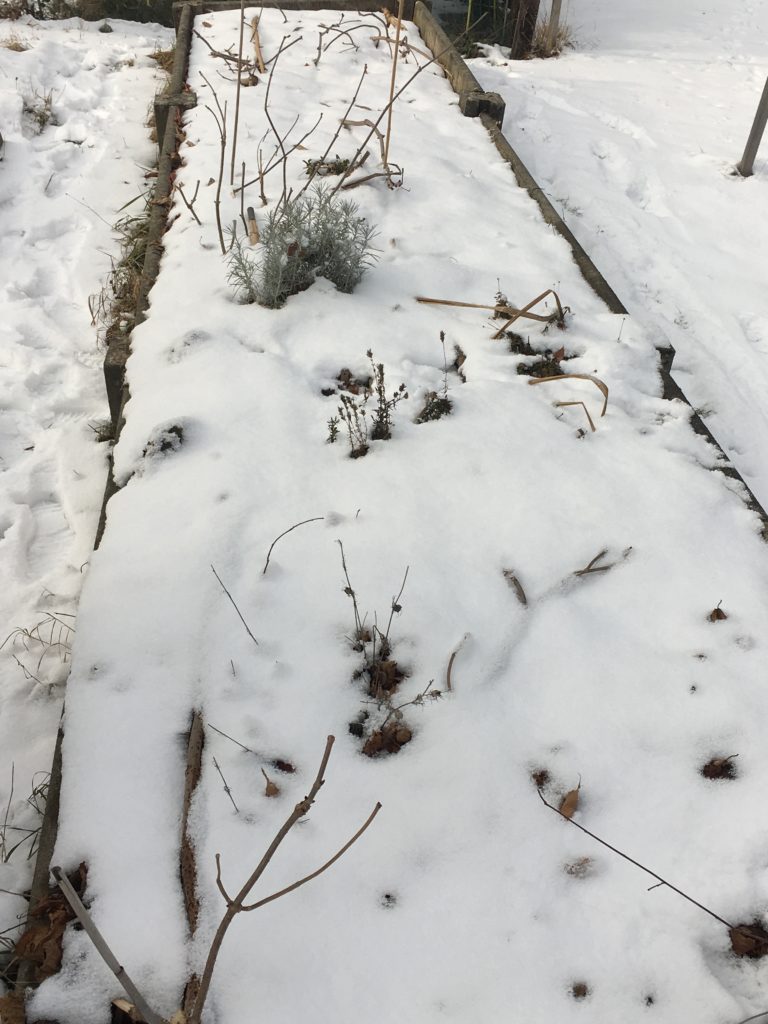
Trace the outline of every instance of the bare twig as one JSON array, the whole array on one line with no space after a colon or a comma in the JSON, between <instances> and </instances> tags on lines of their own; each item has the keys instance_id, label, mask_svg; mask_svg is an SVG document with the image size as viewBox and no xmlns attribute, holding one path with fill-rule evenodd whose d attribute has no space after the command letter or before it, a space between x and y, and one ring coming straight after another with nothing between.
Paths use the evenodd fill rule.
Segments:
<instances>
[{"instance_id":1,"label":"bare twig","mask_svg":"<svg viewBox=\"0 0 768 1024\"><path fill-rule=\"evenodd\" d=\"M308 794L295 807L272 841L255 869L234 899L228 898L222 882L219 887L227 903L227 907L211 944L197 994L188 1019L190 1024L200 1024L205 1003L209 990L218 955L226 933L236 915L246 909L254 909L291 891L315 877L330 866L354 843L370 824L380 808L378 803L363 826L344 847L321 868L290 886L256 904L246 908L245 901L251 890L261 877L283 840L298 821L309 812L325 780L324 775L335 738L329 735L318 772Z\"/></svg>"},{"instance_id":2,"label":"bare twig","mask_svg":"<svg viewBox=\"0 0 768 1024\"><path fill-rule=\"evenodd\" d=\"M58 866L53 866L51 871L67 901L100 955L120 983L126 993L140 1012L147 1024L164 1024L162 1018L153 1011L124 968L120 964L93 921L67 877Z\"/></svg>"},{"instance_id":3,"label":"bare twig","mask_svg":"<svg viewBox=\"0 0 768 1024\"><path fill-rule=\"evenodd\" d=\"M233 598L216 571L213 565L211 565L212 572L221 586L224 592L229 599L231 603L247 632L249 636L258 647L259 643L253 634Z\"/></svg>"},{"instance_id":4,"label":"bare twig","mask_svg":"<svg viewBox=\"0 0 768 1024\"><path fill-rule=\"evenodd\" d=\"M765 941L764 937L754 935L746 928L734 926L726 920L636 860L599 837L571 818L564 814L556 807L545 799L540 788L538 794L544 805L584 833L602 845L655 879L660 883L674 892L732 931L745 935L753 939L758 939L761 943Z\"/></svg>"},{"instance_id":5,"label":"bare twig","mask_svg":"<svg viewBox=\"0 0 768 1024\"><path fill-rule=\"evenodd\" d=\"M271 554L274 547L280 539L300 526L311 522L324 520L325 517L314 517L295 524L276 537L270 546L262 573L263 576L266 572L269 564Z\"/></svg>"},{"instance_id":6,"label":"bare twig","mask_svg":"<svg viewBox=\"0 0 768 1024\"><path fill-rule=\"evenodd\" d=\"M391 604L391 610L386 632L384 635L384 640L388 641L394 614L401 612L400 599L405 588L409 570L409 566L407 565L401 587L396 597L393 597Z\"/></svg>"},{"instance_id":7,"label":"bare twig","mask_svg":"<svg viewBox=\"0 0 768 1024\"><path fill-rule=\"evenodd\" d=\"M221 191L223 182L225 154L227 141L227 102L225 101L223 109L220 105L216 91L204 74L200 72L201 76L211 90L218 110L218 116L206 103L206 108L212 115L216 123L220 138L220 154L219 171L215 201L214 202L217 226L222 255L226 255L226 249L221 221L220 210Z\"/></svg>"},{"instance_id":8,"label":"bare twig","mask_svg":"<svg viewBox=\"0 0 768 1024\"><path fill-rule=\"evenodd\" d=\"M187 200L181 184L176 186L179 193L184 203L198 225L202 225L194 209L194 204L198 194L200 183L198 178L194 194L191 200Z\"/></svg>"},{"instance_id":9,"label":"bare twig","mask_svg":"<svg viewBox=\"0 0 768 1024\"><path fill-rule=\"evenodd\" d=\"M315 163L307 182L299 192L296 198L300 197L312 182L318 171L328 157L339 136L340 132L356 101L358 96L368 69L366 64L363 69L360 79L351 101L334 134L320 160Z\"/></svg>"},{"instance_id":10,"label":"bare twig","mask_svg":"<svg viewBox=\"0 0 768 1024\"><path fill-rule=\"evenodd\" d=\"M419 67L397 91L379 115L373 127L363 141L354 156L350 166L354 167L368 144L378 126L387 114L389 109L415 79L424 71L434 63L480 23L487 16L483 14L430 60ZM343 185L350 172L348 167L331 194L335 194Z\"/></svg>"},{"instance_id":11,"label":"bare twig","mask_svg":"<svg viewBox=\"0 0 768 1024\"><path fill-rule=\"evenodd\" d=\"M234 186L234 180L238 130L241 88L242 82L242 75L239 70L237 76L236 91L235 112L234 117L230 175L230 186ZM245 19L244 14L245 0L240 0L240 24L238 58L239 67L242 67L242 61L243 43Z\"/></svg>"},{"instance_id":12,"label":"bare twig","mask_svg":"<svg viewBox=\"0 0 768 1024\"><path fill-rule=\"evenodd\" d=\"M230 788L215 757L213 759L213 763L222 781L224 790L233 805L235 812L239 814L239 809L234 799Z\"/></svg>"},{"instance_id":13,"label":"bare twig","mask_svg":"<svg viewBox=\"0 0 768 1024\"><path fill-rule=\"evenodd\" d=\"M262 757L258 753L216 727L210 723L206 723L207 727L235 744L245 751L250 753L259 758Z\"/></svg>"},{"instance_id":14,"label":"bare twig","mask_svg":"<svg viewBox=\"0 0 768 1024\"><path fill-rule=\"evenodd\" d=\"M356 632L356 640L360 642L363 631L362 622L359 613L355 592L351 584L347 568L342 541L337 539L340 550L343 569L347 585L344 591L351 598L353 602Z\"/></svg>"},{"instance_id":15,"label":"bare twig","mask_svg":"<svg viewBox=\"0 0 768 1024\"><path fill-rule=\"evenodd\" d=\"M361 827L341 849L318 869L281 890L250 905L244 905L241 910L248 912L259 908L297 889L317 877L334 864L362 835L369 826L381 808L381 803L377 802L369 817Z\"/></svg>"},{"instance_id":16,"label":"bare twig","mask_svg":"<svg viewBox=\"0 0 768 1024\"><path fill-rule=\"evenodd\" d=\"M386 129L383 160L385 167L388 162L388 156L390 144L394 94L395 90L397 65L398 61L401 30L404 5L404 0L399 0L399 4L395 40L390 87Z\"/></svg>"}]
</instances>

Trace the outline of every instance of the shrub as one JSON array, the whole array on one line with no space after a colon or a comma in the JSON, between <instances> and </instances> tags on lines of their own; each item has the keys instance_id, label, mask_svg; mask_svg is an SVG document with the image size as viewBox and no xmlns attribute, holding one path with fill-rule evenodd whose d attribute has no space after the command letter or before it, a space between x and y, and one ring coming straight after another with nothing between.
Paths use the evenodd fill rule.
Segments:
<instances>
[{"instance_id":1,"label":"shrub","mask_svg":"<svg viewBox=\"0 0 768 1024\"><path fill-rule=\"evenodd\" d=\"M320 186L309 194L287 202L271 214L262 234L263 246L259 263L246 259L241 246L233 246L229 258L229 280L242 300L255 301L272 309L282 306L288 297L308 288L319 275L328 278L341 292L350 293L360 281L374 258L372 243L376 231L358 213L357 205L350 201L337 199L332 192Z\"/></svg>"}]
</instances>

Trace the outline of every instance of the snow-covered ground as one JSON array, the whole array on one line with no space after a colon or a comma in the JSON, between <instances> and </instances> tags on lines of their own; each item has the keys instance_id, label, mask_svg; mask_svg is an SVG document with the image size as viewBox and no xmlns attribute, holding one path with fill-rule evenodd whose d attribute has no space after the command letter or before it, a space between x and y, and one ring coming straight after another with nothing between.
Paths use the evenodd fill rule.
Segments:
<instances>
[{"instance_id":1,"label":"snow-covered ground","mask_svg":"<svg viewBox=\"0 0 768 1024\"><path fill-rule=\"evenodd\" d=\"M221 852L224 885L236 892L312 780L328 734L338 737L319 802L284 843L253 898L278 890L327 861L381 800L384 808L359 842L322 878L234 923L219 956L206 1021L233 1024L246 1020L492 1024L502 1020L728 1024L768 1006L765 967L732 956L726 928L598 845L542 805L535 784L554 805L581 783L576 821L623 849L733 923L763 919L768 905L768 834L761 818L768 764L765 740L768 559L755 518L713 466L713 452L689 430L686 407L660 399L654 324L609 315L579 275L565 243L546 227L477 122L461 118L450 86L434 67L420 76L395 109L391 157L405 168L405 188L389 192L380 178L349 193L378 232L379 259L351 296L320 279L277 311L234 302L218 245L213 203L220 159L207 74L231 119L236 96L225 66L196 39L189 74L201 104L187 116L179 182L197 198L198 225L177 197L148 321L134 332L126 426L115 454L119 491L83 591L67 704L59 862L68 868L87 860L91 913L156 1010L171 1015L190 971L199 971L224 902L216 887L214 855ZM322 112L322 124L288 163L286 185L296 192L306 180L303 161L323 153L367 63L354 120L375 117L389 88L390 54L361 30L354 50L337 41L315 67L319 27L337 16L265 12L260 28L267 58L288 38L271 86L271 117L296 142ZM611 390L604 418L600 391L588 379L531 384L483 310L417 304L416 295L490 304L498 286L517 305L554 286L570 309L565 332L530 321L518 327L536 351L562 349L565 370L599 377ZM402 709L412 739L396 754L367 758L349 723L370 734L387 712L369 698L347 586L353 587L367 626L384 628L407 566L408 576L391 629L392 657L405 672L394 705L437 689L440 698ZM368 373L367 348L385 365L388 394L404 382L410 396L396 408L393 438L351 460L344 435L326 444L327 421L337 413L340 369ZM81 931L69 932L63 971L38 989L31 1012L67 1024L103 1024L118 986ZM203 774L192 809L201 905L200 926L190 942L178 884L185 734L193 708L252 752L208 729ZM264 83L242 90L238 155L253 175L266 129ZM459 344L466 383L449 371L450 417L416 424L426 394L443 384L442 329L450 363ZM198 19L198 27L218 52L237 45L237 12ZM734 756L734 779L708 780L700 772L710 759ZM343 131L331 154L350 158L366 129ZM238 222L240 200L223 188L222 223ZM724 181L725 156L711 174L744 194L762 184ZM271 210L284 185L277 170L265 182ZM291 525L319 516L281 539L263 570L270 543ZM253 636L248 635L212 570L223 580ZM247 197L265 227L255 185ZM261 768L281 789L269 798ZM296 766L294 775L274 768L276 758ZM576 574L593 562L608 571ZM718 602L728 618L710 621Z\"/></svg>"},{"instance_id":2,"label":"snow-covered ground","mask_svg":"<svg viewBox=\"0 0 768 1024\"><path fill-rule=\"evenodd\" d=\"M9 637L0 655L0 809L5 844L0 852L0 932L14 924L25 903L13 895L30 884L29 839L3 864L9 849L40 821L26 799L50 767L66 676L77 600L90 556L106 477L106 453L95 432L108 416L101 367L103 357L89 313L88 296L98 292L119 245L110 228L122 206L147 188L143 172L154 158L144 121L159 78L151 52L170 43L170 30L113 21L109 34L77 19L44 23L24 18L0 23L0 128L4 141L0 170L0 573L0 642Z\"/></svg>"},{"instance_id":3,"label":"snow-covered ground","mask_svg":"<svg viewBox=\"0 0 768 1024\"><path fill-rule=\"evenodd\" d=\"M752 178L734 177L768 72L768 4L722 0L654 0L640 4L610 0L572 0L564 13L576 46L559 59L509 63L498 50L487 59L470 62L484 87L501 92L507 103L504 132L632 314L659 345L669 341L677 350L674 376L763 504L768 506L768 290L766 279L768 262L768 137L764 142Z\"/></svg>"}]
</instances>

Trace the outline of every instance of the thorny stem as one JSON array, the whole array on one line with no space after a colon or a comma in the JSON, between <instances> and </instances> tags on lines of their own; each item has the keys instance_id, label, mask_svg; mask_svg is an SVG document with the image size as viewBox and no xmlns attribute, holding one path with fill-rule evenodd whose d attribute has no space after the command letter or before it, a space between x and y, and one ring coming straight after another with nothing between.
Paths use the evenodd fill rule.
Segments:
<instances>
[{"instance_id":1,"label":"thorny stem","mask_svg":"<svg viewBox=\"0 0 768 1024\"><path fill-rule=\"evenodd\" d=\"M227 909L221 921L211 944L197 994L189 1018L189 1024L200 1024L203 1010L210 986L216 962L224 937L235 916L245 909L244 901L265 870L281 843L296 823L309 812L320 789L324 783L324 775L335 738L329 735L317 775L308 794L295 807L272 841L256 868L233 900L227 900ZM321 871L330 866L363 832L378 811L378 804L364 826L342 850L323 867ZM318 871L286 889L286 893L316 876ZM270 898L274 900L285 893L279 892ZM227 892L221 882L220 891Z\"/></svg>"},{"instance_id":2,"label":"thorny stem","mask_svg":"<svg viewBox=\"0 0 768 1024\"><path fill-rule=\"evenodd\" d=\"M599 837L574 820L561 813L559 809L545 799L540 788L537 793L545 806L552 810L569 823L602 845L655 879L661 884L668 888L725 926L730 930L763 942L765 938L754 934L749 929L733 925L710 909L697 901L653 871Z\"/></svg>"},{"instance_id":3,"label":"thorny stem","mask_svg":"<svg viewBox=\"0 0 768 1024\"><path fill-rule=\"evenodd\" d=\"M239 809L234 799L230 788L215 757L213 759L213 763L222 781L225 792L229 798L237 814L239 814Z\"/></svg>"}]
</instances>

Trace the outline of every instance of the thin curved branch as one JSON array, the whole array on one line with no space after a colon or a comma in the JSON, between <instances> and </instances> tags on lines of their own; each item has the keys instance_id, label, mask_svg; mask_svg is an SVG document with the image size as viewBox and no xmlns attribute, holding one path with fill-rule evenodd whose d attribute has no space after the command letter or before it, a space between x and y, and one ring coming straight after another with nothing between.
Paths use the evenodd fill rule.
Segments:
<instances>
[{"instance_id":1,"label":"thin curved branch","mask_svg":"<svg viewBox=\"0 0 768 1024\"><path fill-rule=\"evenodd\" d=\"M224 899L228 906L231 906L233 901L224 887L221 876L221 858L219 853L216 853L215 858L217 870L216 881L217 886Z\"/></svg>"},{"instance_id":2,"label":"thin curved branch","mask_svg":"<svg viewBox=\"0 0 768 1024\"><path fill-rule=\"evenodd\" d=\"M263 576L266 572L269 564L272 551L278 541L292 531L301 526L311 522L324 520L325 517L314 517L295 524L277 536L270 546L266 559L264 567L262 571Z\"/></svg>"},{"instance_id":3,"label":"thin curved branch","mask_svg":"<svg viewBox=\"0 0 768 1024\"><path fill-rule=\"evenodd\" d=\"M243 905L241 909L246 912L257 909L297 889L317 877L333 865L363 834L375 818L382 806L378 801L373 810L363 825L339 851L317 870L281 890L250 905Z\"/></svg>"}]
</instances>

